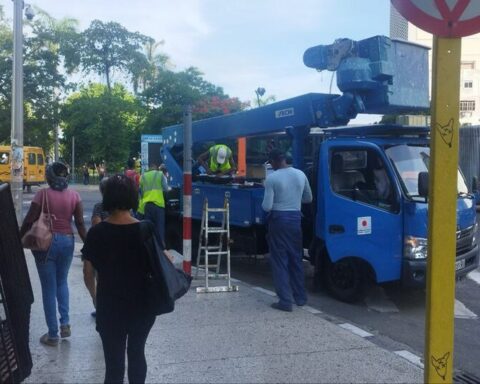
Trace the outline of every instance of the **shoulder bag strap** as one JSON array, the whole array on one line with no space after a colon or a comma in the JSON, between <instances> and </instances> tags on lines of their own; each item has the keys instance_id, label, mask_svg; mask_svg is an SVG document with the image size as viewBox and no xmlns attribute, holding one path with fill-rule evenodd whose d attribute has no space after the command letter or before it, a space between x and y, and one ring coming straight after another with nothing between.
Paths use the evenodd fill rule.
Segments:
<instances>
[{"instance_id":1,"label":"shoulder bag strap","mask_svg":"<svg viewBox=\"0 0 480 384\"><path fill-rule=\"evenodd\" d=\"M52 230L52 224L50 212L48 198L48 189L44 189L44 202L46 202L47 212L48 216L48 220L51 232ZM42 204L42 213L43 211L43 202Z\"/></svg>"}]
</instances>

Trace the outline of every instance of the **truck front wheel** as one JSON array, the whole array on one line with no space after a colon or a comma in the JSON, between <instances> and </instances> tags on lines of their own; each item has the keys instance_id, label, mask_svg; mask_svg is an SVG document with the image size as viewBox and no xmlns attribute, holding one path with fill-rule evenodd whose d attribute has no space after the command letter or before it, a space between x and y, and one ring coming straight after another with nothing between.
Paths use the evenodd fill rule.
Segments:
<instances>
[{"instance_id":1,"label":"truck front wheel","mask_svg":"<svg viewBox=\"0 0 480 384\"><path fill-rule=\"evenodd\" d=\"M324 272L323 280L329 293L338 300L350 303L356 302L364 297L365 289L365 275L363 265L357 260L350 258L345 258L333 263L328 259L324 264L323 272Z\"/></svg>"}]
</instances>

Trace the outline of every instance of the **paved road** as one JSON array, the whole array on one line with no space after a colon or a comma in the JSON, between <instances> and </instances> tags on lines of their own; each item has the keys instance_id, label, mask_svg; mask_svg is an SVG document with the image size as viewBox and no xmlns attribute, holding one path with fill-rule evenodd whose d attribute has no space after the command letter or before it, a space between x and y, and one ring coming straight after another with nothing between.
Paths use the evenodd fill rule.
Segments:
<instances>
[{"instance_id":1,"label":"paved road","mask_svg":"<svg viewBox=\"0 0 480 384\"><path fill-rule=\"evenodd\" d=\"M331 298L324 292L315 292L310 289L309 296L309 304L331 317L333 321L351 323L374 334L377 343L382 344L392 350L407 350L419 356L423 355L424 337L425 291L421 290L407 290L395 284L391 284L381 287L372 287L364 301L356 304L347 304L339 302ZM477 361L480 356L480 320L477 315L480 315L480 271L476 270L466 279L457 283L456 304L455 345L455 368L475 375L480 378L480 366ZM232 263L233 277L266 289L273 289L268 260L264 258L235 257ZM86 221L89 225L92 208L94 204L100 197L98 190L95 186L85 187L80 185L78 189L84 202ZM312 273L307 263L307 286L312 287ZM28 203L32 195L25 193L25 207L28 208Z\"/></svg>"}]
</instances>

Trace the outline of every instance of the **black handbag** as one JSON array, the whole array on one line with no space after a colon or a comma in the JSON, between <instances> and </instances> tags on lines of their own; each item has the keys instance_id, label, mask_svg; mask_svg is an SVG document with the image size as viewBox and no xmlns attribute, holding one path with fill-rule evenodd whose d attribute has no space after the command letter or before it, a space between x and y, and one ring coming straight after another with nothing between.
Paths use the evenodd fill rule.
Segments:
<instances>
[{"instance_id":1,"label":"black handbag","mask_svg":"<svg viewBox=\"0 0 480 384\"><path fill-rule=\"evenodd\" d=\"M191 285L192 277L181 270L176 268L164 253L162 248L159 245L155 237L153 224L149 221L144 220L140 223L143 242L147 251L149 264L151 268L151 274L148 278L148 283L147 300L152 311L158 315L174 311L175 301L187 293Z\"/></svg>"}]
</instances>

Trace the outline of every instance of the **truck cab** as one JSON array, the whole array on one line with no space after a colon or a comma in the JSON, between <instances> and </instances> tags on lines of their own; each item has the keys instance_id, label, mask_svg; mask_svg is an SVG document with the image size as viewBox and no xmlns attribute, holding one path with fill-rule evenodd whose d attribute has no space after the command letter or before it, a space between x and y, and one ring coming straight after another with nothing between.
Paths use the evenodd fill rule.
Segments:
<instances>
[{"instance_id":1,"label":"truck cab","mask_svg":"<svg viewBox=\"0 0 480 384\"><path fill-rule=\"evenodd\" d=\"M424 286L426 277L428 210L428 194L421 191L422 177L427 176L430 155L429 144L429 127L376 126L338 128L324 130L324 140L319 149L315 180L317 195L315 206L315 238L310 249L311 260L316 266L317 272L331 294L342 301L354 301L361 297L367 278L379 283L399 281L408 286ZM478 266L478 248L476 240L476 217L474 196L469 194L463 175L458 171L457 227L457 244L456 263L457 277L462 277Z\"/></svg>"}]
</instances>

